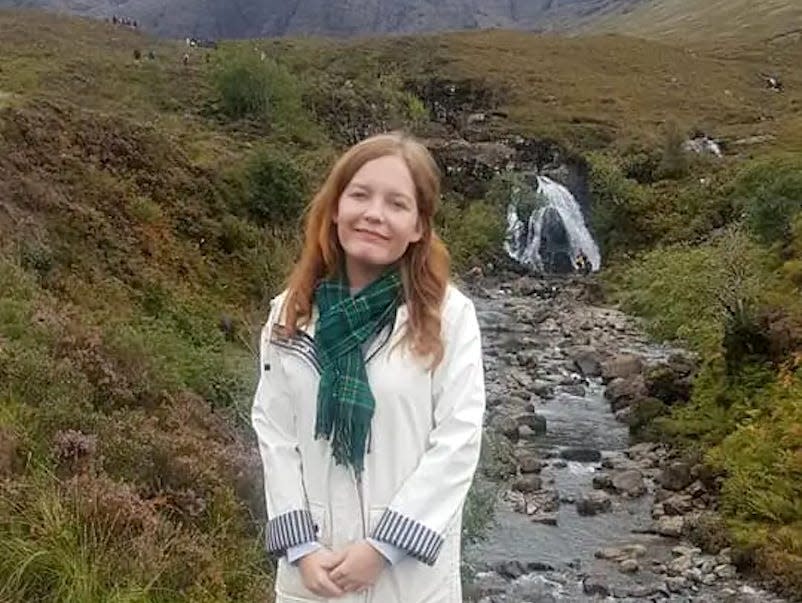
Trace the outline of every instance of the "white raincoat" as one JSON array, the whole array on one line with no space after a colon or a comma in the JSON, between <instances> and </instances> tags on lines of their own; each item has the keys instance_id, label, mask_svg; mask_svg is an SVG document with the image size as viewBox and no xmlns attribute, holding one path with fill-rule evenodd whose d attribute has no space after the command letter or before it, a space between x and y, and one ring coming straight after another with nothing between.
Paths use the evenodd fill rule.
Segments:
<instances>
[{"instance_id":1,"label":"white raincoat","mask_svg":"<svg viewBox=\"0 0 802 603\"><path fill-rule=\"evenodd\" d=\"M404 345L396 346L407 317L406 305L398 309L394 326L375 338L365 354L367 374L376 402L369 448L361 481L357 481L352 470L335 464L327 440L314 438L319 370L313 343L315 311L308 327L287 338L280 315L285 293L274 299L261 339L261 375L251 414L263 462L268 519L267 549L280 557L276 582L277 603L300 603L324 600L305 588L297 567L288 563L284 554L289 547L315 540L332 551L367 537L402 548L408 555L384 569L373 588L364 593L348 593L332 601L347 603L461 603L460 568L460 535L463 504L478 461L485 396L480 334L474 306L467 297L450 284L442 308L443 361L432 371Z\"/></svg>"}]
</instances>

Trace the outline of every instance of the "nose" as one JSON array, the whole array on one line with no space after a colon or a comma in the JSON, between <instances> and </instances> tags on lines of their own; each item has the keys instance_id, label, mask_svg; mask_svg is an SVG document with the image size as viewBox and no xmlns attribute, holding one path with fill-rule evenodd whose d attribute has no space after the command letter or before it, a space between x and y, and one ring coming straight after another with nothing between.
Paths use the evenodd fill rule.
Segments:
<instances>
[{"instance_id":1,"label":"nose","mask_svg":"<svg viewBox=\"0 0 802 603\"><path fill-rule=\"evenodd\" d=\"M373 223L381 223L384 217L383 210L383 203L381 198L378 194L371 197L371 198L365 209L364 218Z\"/></svg>"}]
</instances>

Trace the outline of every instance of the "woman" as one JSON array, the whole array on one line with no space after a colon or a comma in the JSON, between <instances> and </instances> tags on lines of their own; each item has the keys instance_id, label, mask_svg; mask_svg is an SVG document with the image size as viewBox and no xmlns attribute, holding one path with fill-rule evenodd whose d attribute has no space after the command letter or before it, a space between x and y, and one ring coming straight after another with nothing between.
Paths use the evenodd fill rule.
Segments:
<instances>
[{"instance_id":1,"label":"woman","mask_svg":"<svg viewBox=\"0 0 802 603\"><path fill-rule=\"evenodd\" d=\"M309 207L303 249L286 291L273 300L261 341L261 376L251 413L263 463L268 517L267 550L280 556L276 584L277 602L340 601L351 603L460 603L460 538L462 507L478 461L485 400L480 334L473 303L448 282L448 253L432 228L439 191L438 167L422 144L398 134L374 136L352 147L338 161Z\"/></svg>"}]
</instances>

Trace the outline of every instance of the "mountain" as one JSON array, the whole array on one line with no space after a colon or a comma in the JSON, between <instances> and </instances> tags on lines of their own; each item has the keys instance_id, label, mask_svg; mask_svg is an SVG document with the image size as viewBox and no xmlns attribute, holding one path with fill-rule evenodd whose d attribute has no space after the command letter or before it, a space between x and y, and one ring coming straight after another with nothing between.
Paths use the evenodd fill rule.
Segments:
<instances>
[{"instance_id":1,"label":"mountain","mask_svg":"<svg viewBox=\"0 0 802 603\"><path fill-rule=\"evenodd\" d=\"M485 28L504 28L538 30L562 28L621 13L640 4L645 0L439 0L240 0L172 0L168 2L157 0L0 0L0 8L40 8L102 19L114 15L136 19L146 30L160 35L174 37L194 36L234 38L304 34L340 36L438 31Z\"/></svg>"}]
</instances>

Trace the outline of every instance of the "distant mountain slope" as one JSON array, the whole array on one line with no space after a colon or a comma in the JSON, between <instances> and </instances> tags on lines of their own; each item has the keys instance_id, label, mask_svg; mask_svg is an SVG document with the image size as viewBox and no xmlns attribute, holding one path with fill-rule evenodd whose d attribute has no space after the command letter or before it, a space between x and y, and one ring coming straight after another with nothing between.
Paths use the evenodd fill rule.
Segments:
<instances>
[{"instance_id":1,"label":"distant mountain slope","mask_svg":"<svg viewBox=\"0 0 802 603\"><path fill-rule=\"evenodd\" d=\"M110 17L114 14L136 19L149 31L162 35L181 37L186 35L224 37L249 37L303 34L345 36L367 34L404 33L484 28L549 29L570 27L631 8L646 0L298 0L110 0L0 0L0 7L42 8L93 17Z\"/></svg>"},{"instance_id":2,"label":"distant mountain slope","mask_svg":"<svg viewBox=\"0 0 802 603\"><path fill-rule=\"evenodd\" d=\"M591 24L590 29L624 32L646 37L671 38L697 42L712 39L749 43L758 40L770 40L782 37L802 35L802 0L652 0L633 6L631 10L601 17Z\"/></svg>"}]
</instances>

